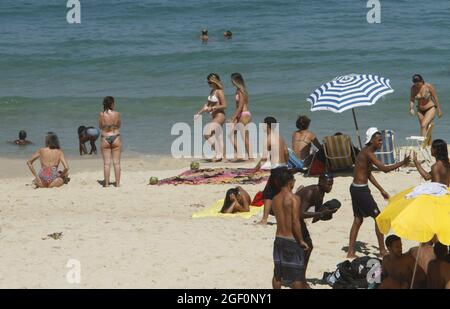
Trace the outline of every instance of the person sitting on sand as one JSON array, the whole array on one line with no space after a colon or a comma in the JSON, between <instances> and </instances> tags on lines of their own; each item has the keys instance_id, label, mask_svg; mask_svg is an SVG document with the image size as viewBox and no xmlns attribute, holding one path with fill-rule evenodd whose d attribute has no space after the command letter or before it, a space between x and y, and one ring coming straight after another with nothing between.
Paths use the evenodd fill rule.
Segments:
<instances>
[{"instance_id":1,"label":"person sitting on sand","mask_svg":"<svg viewBox=\"0 0 450 309\"><path fill-rule=\"evenodd\" d=\"M59 187L66 183L69 169L63 152L60 148L59 140L56 134L52 132L48 132L45 138L45 147L35 152L27 162L28 167L35 178L34 183L38 188L48 188ZM37 174L32 164L38 159L40 158L41 168ZM64 168L62 172L58 171L58 167L61 162Z\"/></svg>"},{"instance_id":2,"label":"person sitting on sand","mask_svg":"<svg viewBox=\"0 0 450 309\"><path fill-rule=\"evenodd\" d=\"M226 193L226 195L223 206L220 212L223 213L250 212L251 197L242 187L238 186L235 188L229 189Z\"/></svg>"},{"instance_id":3,"label":"person sitting on sand","mask_svg":"<svg viewBox=\"0 0 450 309\"><path fill-rule=\"evenodd\" d=\"M450 185L450 165L449 161L447 143L441 139L437 139L432 142L431 151L432 156L435 157L436 161L431 167L431 171L429 172L425 171L417 158L417 155L414 151L413 157L413 161L418 171L425 180L440 183L446 185L448 188Z\"/></svg>"},{"instance_id":4,"label":"person sitting on sand","mask_svg":"<svg viewBox=\"0 0 450 309\"><path fill-rule=\"evenodd\" d=\"M270 157L271 167L270 176L263 191L264 209L263 216L259 224L267 224L268 217L270 213L271 209L272 200L276 194L280 191L279 178L282 173L288 170L288 158L289 160L288 150L285 141L279 133L277 125L277 120L273 117L266 117L264 120L266 134L266 138L264 142L262 159L257 164L253 172L259 171L263 163L267 161Z\"/></svg>"},{"instance_id":5,"label":"person sitting on sand","mask_svg":"<svg viewBox=\"0 0 450 309\"><path fill-rule=\"evenodd\" d=\"M333 184L333 178L331 174L323 174L319 177L319 181L317 185L311 185L306 187L300 186L295 194L300 198L301 204L301 216L300 225L303 237L305 241L308 245L309 249L305 254L305 274L306 272L310 256L314 247L304 219L311 218L318 219L319 220L336 212L337 208L333 210L326 207L321 207L323 204L324 195L331 192ZM309 212L308 210L312 207L314 207L314 212Z\"/></svg>"},{"instance_id":6,"label":"person sitting on sand","mask_svg":"<svg viewBox=\"0 0 450 309\"><path fill-rule=\"evenodd\" d=\"M389 199L389 195L377 181L371 172L374 165L377 169L385 173L395 170L404 165L408 164L410 160L410 156L405 156L404 160L395 164L387 166L377 159L374 153L382 147L382 139L381 134L378 129L372 127L367 130L366 135L366 145L357 156L355 164L353 182L350 187L350 192L353 208L354 220L350 232L348 253L347 258L356 258L355 251L355 244L359 230L365 217L372 217L374 220L380 213L377 205L372 195L368 185L369 180L380 192L385 199ZM383 235L379 230L375 221L375 229L379 245L380 256L384 256L386 252L383 240Z\"/></svg>"},{"instance_id":7,"label":"person sitting on sand","mask_svg":"<svg viewBox=\"0 0 450 309\"><path fill-rule=\"evenodd\" d=\"M277 223L276 236L274 242L273 256L274 262L274 273L272 281L272 285L274 289L280 289L283 284L295 289L300 289L307 288L305 280L305 252L309 249L308 245L304 240L300 226L301 215L300 206L300 198L291 192L294 186L295 180L292 174L287 170L283 170L279 176L279 181L281 188L279 192L273 199L273 210Z\"/></svg>"},{"instance_id":8,"label":"person sitting on sand","mask_svg":"<svg viewBox=\"0 0 450 309\"><path fill-rule=\"evenodd\" d=\"M307 116L299 116L296 122L296 127L299 129L293 133L292 138L292 148L294 152L298 159L303 161L305 166L309 166L312 160L311 149L312 145L316 146L319 150L322 149L322 146L313 132L309 131L309 127L311 120Z\"/></svg>"},{"instance_id":9,"label":"person sitting on sand","mask_svg":"<svg viewBox=\"0 0 450 309\"><path fill-rule=\"evenodd\" d=\"M23 145L34 144L30 141L26 140L27 136L27 135L26 131L22 130L20 131L19 132L19 136L18 134L19 139L15 140L13 143L17 145Z\"/></svg>"},{"instance_id":10,"label":"person sitting on sand","mask_svg":"<svg viewBox=\"0 0 450 309\"><path fill-rule=\"evenodd\" d=\"M382 263L382 277L383 279L378 289L408 289L410 288L415 266L415 259L409 254L402 254L402 243L400 238L395 235L391 235L386 238L386 245L390 253L384 257ZM422 287L426 281L426 276L421 267L417 267L415 275L413 287L418 288Z\"/></svg>"},{"instance_id":11,"label":"person sitting on sand","mask_svg":"<svg viewBox=\"0 0 450 309\"><path fill-rule=\"evenodd\" d=\"M434 246L434 252L437 259L430 261L428 266L427 283L427 287L430 289L440 289L449 288L450 278L450 263L449 252L448 247L438 242Z\"/></svg>"},{"instance_id":12,"label":"person sitting on sand","mask_svg":"<svg viewBox=\"0 0 450 309\"><path fill-rule=\"evenodd\" d=\"M80 156L81 156L88 153L85 144L88 140L90 142L91 148L90 153L89 151L90 156L92 153L97 154L97 149L95 143L95 142L98 138L100 135L100 131L99 129L94 127L90 127L80 126L78 129L79 144L79 148Z\"/></svg>"}]
</instances>

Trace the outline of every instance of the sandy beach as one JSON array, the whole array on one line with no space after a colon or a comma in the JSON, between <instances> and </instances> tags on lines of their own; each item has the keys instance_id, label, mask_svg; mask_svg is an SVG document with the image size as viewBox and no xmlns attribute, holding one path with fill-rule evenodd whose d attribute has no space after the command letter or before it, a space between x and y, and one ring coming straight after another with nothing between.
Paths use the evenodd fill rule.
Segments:
<instances>
[{"instance_id":1,"label":"sandy beach","mask_svg":"<svg viewBox=\"0 0 450 309\"><path fill-rule=\"evenodd\" d=\"M152 176L163 178L176 175L189 166L188 161L161 157L123 158L122 187L104 189L97 181L103 179L101 156L69 159L71 182L66 186L56 189L33 189L30 176L24 160L12 159L0 159L1 174L0 185L0 262L0 288L270 288L273 271L272 251L276 225L263 226L255 225L261 214L247 220L240 218L208 218L192 219L193 212L208 206L223 197L230 185L210 185L148 186L148 179ZM308 282L315 288L329 288L317 283L325 271L333 271L337 263L345 260L349 232L353 217L348 189L352 179L351 175L336 176L333 190L325 199L338 198L342 203L342 207L331 221L308 224L315 245L307 272ZM403 170L387 174L376 173L376 177L391 195L421 182L419 173ZM360 243L359 254L378 252L373 220L367 219L361 229L358 239ZM81 283L69 284L65 277L69 270L66 266L69 259L77 259L81 265ZM296 186L314 184L318 179L296 174ZM243 186L252 196L266 184ZM372 186L375 198L381 210L387 203ZM58 240L47 237L48 233L60 233L64 235ZM404 250L417 244L404 240ZM220 166L251 166L224 163Z\"/></svg>"}]
</instances>

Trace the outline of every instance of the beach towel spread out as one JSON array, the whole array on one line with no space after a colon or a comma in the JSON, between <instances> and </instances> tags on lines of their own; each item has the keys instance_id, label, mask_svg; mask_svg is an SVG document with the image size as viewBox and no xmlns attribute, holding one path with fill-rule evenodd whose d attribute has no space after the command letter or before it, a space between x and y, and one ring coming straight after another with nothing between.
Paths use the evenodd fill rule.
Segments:
<instances>
[{"instance_id":1,"label":"beach towel spread out","mask_svg":"<svg viewBox=\"0 0 450 309\"><path fill-rule=\"evenodd\" d=\"M222 199L217 201L214 204L207 208L196 212L192 214L192 218L216 217L223 217L227 218L240 217L245 219L249 219L253 216L257 214L262 211L263 207L256 207L250 206L250 211L248 212L241 212L229 214L224 214L219 212L223 206L224 200Z\"/></svg>"},{"instance_id":2,"label":"beach towel spread out","mask_svg":"<svg viewBox=\"0 0 450 309\"><path fill-rule=\"evenodd\" d=\"M261 170L257 172L253 173L254 169L248 168L207 168L209 169L189 170L182 173L182 174L159 181L158 185L170 184L174 185L185 184L195 185L208 184L258 184L268 180L270 171Z\"/></svg>"},{"instance_id":3,"label":"beach towel spread out","mask_svg":"<svg viewBox=\"0 0 450 309\"><path fill-rule=\"evenodd\" d=\"M437 197L449 194L448 190L446 186L442 184L434 182L429 182L431 183L425 183L415 187L412 192L406 195L406 199L411 199L416 197L420 195L426 195L437 196Z\"/></svg>"}]
</instances>

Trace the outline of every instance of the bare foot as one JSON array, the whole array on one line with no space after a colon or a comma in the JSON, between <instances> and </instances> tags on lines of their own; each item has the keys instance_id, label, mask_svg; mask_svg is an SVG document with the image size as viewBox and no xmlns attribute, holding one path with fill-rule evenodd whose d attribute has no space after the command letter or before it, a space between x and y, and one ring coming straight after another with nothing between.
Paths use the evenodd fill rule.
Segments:
<instances>
[{"instance_id":1,"label":"bare foot","mask_svg":"<svg viewBox=\"0 0 450 309\"><path fill-rule=\"evenodd\" d=\"M262 219L256 224L259 225L267 225L267 219Z\"/></svg>"},{"instance_id":2,"label":"bare foot","mask_svg":"<svg viewBox=\"0 0 450 309\"><path fill-rule=\"evenodd\" d=\"M359 257L353 252L350 252L348 253L346 258L349 259L353 260L354 259Z\"/></svg>"},{"instance_id":3,"label":"bare foot","mask_svg":"<svg viewBox=\"0 0 450 309\"><path fill-rule=\"evenodd\" d=\"M215 158L211 160L211 162L216 163L217 162L221 162L222 160L222 158Z\"/></svg>"}]
</instances>

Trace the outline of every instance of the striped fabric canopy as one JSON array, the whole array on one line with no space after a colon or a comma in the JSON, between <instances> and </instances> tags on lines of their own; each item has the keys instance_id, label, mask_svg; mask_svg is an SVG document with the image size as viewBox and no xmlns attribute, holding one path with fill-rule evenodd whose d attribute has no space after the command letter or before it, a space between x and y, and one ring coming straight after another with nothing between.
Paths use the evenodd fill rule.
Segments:
<instances>
[{"instance_id":1,"label":"striped fabric canopy","mask_svg":"<svg viewBox=\"0 0 450 309\"><path fill-rule=\"evenodd\" d=\"M367 106L375 104L379 98L394 91L391 87L389 79L374 75L362 74L352 74L338 77L316 89L306 100L311 104L311 111L326 110L332 111L336 113L340 113L347 110L362 106Z\"/></svg>"}]
</instances>

